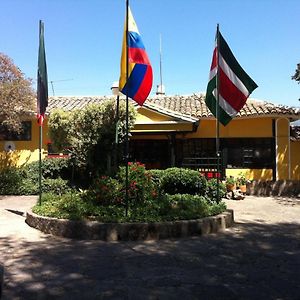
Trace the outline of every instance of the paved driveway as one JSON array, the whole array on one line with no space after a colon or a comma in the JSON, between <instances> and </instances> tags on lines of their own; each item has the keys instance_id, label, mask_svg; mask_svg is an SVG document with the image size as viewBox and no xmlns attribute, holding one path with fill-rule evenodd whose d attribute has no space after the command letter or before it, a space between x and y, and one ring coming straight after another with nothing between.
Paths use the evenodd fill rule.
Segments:
<instances>
[{"instance_id":1,"label":"paved driveway","mask_svg":"<svg viewBox=\"0 0 300 300\"><path fill-rule=\"evenodd\" d=\"M0 197L0 258L5 264L5 278L3 299L187 299L300 299L300 199L270 198L262 198L248 197L242 201L227 200L228 207L235 210L236 225L222 233L201 237L193 237L185 239L150 242L124 242L82 241L59 238L44 234L25 225L23 213L37 200L33 197Z\"/></svg>"}]
</instances>

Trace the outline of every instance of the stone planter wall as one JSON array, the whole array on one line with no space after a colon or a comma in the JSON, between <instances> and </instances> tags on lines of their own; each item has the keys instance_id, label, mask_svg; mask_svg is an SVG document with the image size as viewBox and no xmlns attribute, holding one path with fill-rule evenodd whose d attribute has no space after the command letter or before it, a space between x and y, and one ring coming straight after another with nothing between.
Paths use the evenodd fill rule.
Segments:
<instances>
[{"instance_id":1,"label":"stone planter wall","mask_svg":"<svg viewBox=\"0 0 300 300\"><path fill-rule=\"evenodd\" d=\"M69 238L84 239L96 239L108 241L133 240L155 240L169 238L176 238L213 233L215 233L233 225L234 219L233 210L228 210L223 213L215 216L203 218L203 219L166 222L148 223L101 223L94 221L74 221L38 216L31 211L27 213L26 220L27 224L46 233Z\"/></svg>"}]
</instances>

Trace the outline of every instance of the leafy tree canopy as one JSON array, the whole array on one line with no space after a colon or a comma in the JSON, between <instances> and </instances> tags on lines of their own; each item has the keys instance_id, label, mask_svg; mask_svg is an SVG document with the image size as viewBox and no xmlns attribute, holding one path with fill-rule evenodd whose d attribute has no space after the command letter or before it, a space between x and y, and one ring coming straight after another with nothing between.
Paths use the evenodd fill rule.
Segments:
<instances>
[{"instance_id":1,"label":"leafy tree canopy","mask_svg":"<svg viewBox=\"0 0 300 300\"><path fill-rule=\"evenodd\" d=\"M18 132L21 130L21 118L22 114L27 113L35 109L35 98L31 80L26 77L7 55L0 53L0 125L6 126L8 130Z\"/></svg>"},{"instance_id":2,"label":"leafy tree canopy","mask_svg":"<svg viewBox=\"0 0 300 300\"><path fill-rule=\"evenodd\" d=\"M106 168L107 158L111 154L115 144L116 128L116 102L113 100L107 101L100 104L92 104L87 106L83 109L68 112L58 109L52 111L49 120L49 134L55 150L60 151L68 149L75 161L76 165L89 171L95 173ZM126 116L125 102L120 100L119 113L119 120L118 131L119 143L123 143L126 132L125 122ZM131 105L129 107L129 130L133 127L136 115L135 108Z\"/></svg>"}]
</instances>

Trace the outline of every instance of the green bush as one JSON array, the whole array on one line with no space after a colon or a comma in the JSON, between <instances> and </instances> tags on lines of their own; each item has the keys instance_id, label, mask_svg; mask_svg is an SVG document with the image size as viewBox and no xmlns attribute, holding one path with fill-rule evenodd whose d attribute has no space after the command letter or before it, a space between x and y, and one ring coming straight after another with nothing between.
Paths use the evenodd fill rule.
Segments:
<instances>
[{"instance_id":1,"label":"green bush","mask_svg":"<svg viewBox=\"0 0 300 300\"><path fill-rule=\"evenodd\" d=\"M42 170L42 176L45 178L50 178L54 179L60 177L64 179L71 179L71 169L70 162L68 158L46 158L42 160L41 168ZM26 176L27 178L31 178L33 180L38 180L39 174L39 161L35 161L26 165L22 168L26 172Z\"/></svg>"},{"instance_id":2,"label":"green bush","mask_svg":"<svg viewBox=\"0 0 300 300\"><path fill-rule=\"evenodd\" d=\"M27 178L23 178L21 185L19 188L19 192L18 195L35 195L39 193L39 189L38 180L34 181L31 181L33 180Z\"/></svg>"},{"instance_id":3,"label":"green bush","mask_svg":"<svg viewBox=\"0 0 300 300\"><path fill-rule=\"evenodd\" d=\"M86 195L86 197L91 199L91 200L95 201L96 204L106 206L114 204L121 204L125 201L124 200L121 194L121 184L116 179L106 176L101 176L100 178L96 179Z\"/></svg>"},{"instance_id":4,"label":"green bush","mask_svg":"<svg viewBox=\"0 0 300 300\"><path fill-rule=\"evenodd\" d=\"M155 184L159 185L161 181L162 176L163 178L164 172L165 170L156 169L152 169L148 171L151 175L152 180Z\"/></svg>"},{"instance_id":5,"label":"green bush","mask_svg":"<svg viewBox=\"0 0 300 300\"><path fill-rule=\"evenodd\" d=\"M23 176L23 172L19 168L13 167L9 167L11 168L7 168L0 171L0 194L3 195L19 195L20 193L20 189L22 186Z\"/></svg>"},{"instance_id":6,"label":"green bush","mask_svg":"<svg viewBox=\"0 0 300 300\"><path fill-rule=\"evenodd\" d=\"M219 214L226 210L226 208L227 208L225 203L224 202L220 202L218 203L214 203L214 204L209 206L209 214L210 216Z\"/></svg>"},{"instance_id":7,"label":"green bush","mask_svg":"<svg viewBox=\"0 0 300 300\"><path fill-rule=\"evenodd\" d=\"M203 196L186 194L167 195L166 196L172 208L168 215L170 216L172 220L177 219L195 219L217 214L222 212L227 208L224 202L218 203L211 203L208 199Z\"/></svg>"},{"instance_id":8,"label":"green bush","mask_svg":"<svg viewBox=\"0 0 300 300\"><path fill-rule=\"evenodd\" d=\"M201 195L205 195L207 182L206 178L197 171L188 169L178 168L171 168L164 170L160 179L161 187L162 191L169 194L189 194L193 195L197 194Z\"/></svg>"},{"instance_id":9,"label":"green bush","mask_svg":"<svg viewBox=\"0 0 300 300\"><path fill-rule=\"evenodd\" d=\"M42 195L42 205L35 205L32 209L34 213L49 217L53 217L65 219L77 220L81 219L93 212L93 205L88 202L84 202L81 198L79 194L74 193L68 193L63 195L59 195L51 193Z\"/></svg>"},{"instance_id":10,"label":"green bush","mask_svg":"<svg viewBox=\"0 0 300 300\"><path fill-rule=\"evenodd\" d=\"M42 192L45 193L51 193L59 195L62 195L71 191L71 189L69 185L67 180L64 180L60 178L53 179L49 178L42 180Z\"/></svg>"},{"instance_id":11,"label":"green bush","mask_svg":"<svg viewBox=\"0 0 300 300\"><path fill-rule=\"evenodd\" d=\"M150 172L146 170L144 165L138 162L134 163L130 162L128 164L128 193L130 204L134 206L137 204L141 204L154 198L158 197L158 192L155 185L152 181ZM123 193L122 197L125 198L126 184L126 171L125 167L120 167L117 177L122 185L122 193Z\"/></svg>"},{"instance_id":12,"label":"green bush","mask_svg":"<svg viewBox=\"0 0 300 300\"><path fill-rule=\"evenodd\" d=\"M172 209L170 215L175 219L195 219L210 215L209 214L209 204L205 197L197 195L183 194L177 194L173 195L166 195L166 196L171 204Z\"/></svg>"},{"instance_id":13,"label":"green bush","mask_svg":"<svg viewBox=\"0 0 300 300\"><path fill-rule=\"evenodd\" d=\"M97 220L103 222L151 222L195 219L217 214L225 210L226 206L223 202L219 203L210 203L204 196L186 194L180 195L164 195L164 197L145 202L141 205L138 204L133 208L129 210L128 216L125 216L123 207L119 205L100 205L91 199L82 196L82 194L74 193L69 193L62 195L57 195L52 193L42 194L42 205L37 205L33 208L33 212L44 216L80 220L88 219L89 220Z\"/></svg>"},{"instance_id":14,"label":"green bush","mask_svg":"<svg viewBox=\"0 0 300 300\"><path fill-rule=\"evenodd\" d=\"M161 188L161 179L164 173L164 170L154 169L152 169L148 171L151 176L151 180L159 195L161 195L163 192Z\"/></svg>"},{"instance_id":15,"label":"green bush","mask_svg":"<svg viewBox=\"0 0 300 300\"><path fill-rule=\"evenodd\" d=\"M30 171L34 169L35 164L31 164L31 165L27 170L25 167L19 168L8 168L0 171L0 194L5 195L33 195L38 194L39 190L39 179L38 174L30 173ZM52 192L58 194L64 194L70 190L67 180L64 180L60 178L53 179L51 178L47 178L42 180L42 193Z\"/></svg>"},{"instance_id":16,"label":"green bush","mask_svg":"<svg viewBox=\"0 0 300 300\"><path fill-rule=\"evenodd\" d=\"M206 198L210 200L211 201L216 201L218 202L217 196L218 192L218 186L217 179L213 178L207 181L207 183ZM225 184L220 181L219 182L219 199L221 199L225 196L226 192L226 188Z\"/></svg>"}]
</instances>

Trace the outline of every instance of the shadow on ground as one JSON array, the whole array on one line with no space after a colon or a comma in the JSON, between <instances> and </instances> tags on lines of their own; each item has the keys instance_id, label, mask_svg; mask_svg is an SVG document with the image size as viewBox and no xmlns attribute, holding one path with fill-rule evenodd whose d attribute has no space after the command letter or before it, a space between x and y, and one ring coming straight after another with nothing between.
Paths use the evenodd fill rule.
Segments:
<instances>
[{"instance_id":1,"label":"shadow on ground","mask_svg":"<svg viewBox=\"0 0 300 300\"><path fill-rule=\"evenodd\" d=\"M296 197L292 198L294 197L274 197L275 201L280 204L288 206L291 206L300 205L300 198Z\"/></svg>"},{"instance_id":2,"label":"shadow on ground","mask_svg":"<svg viewBox=\"0 0 300 300\"><path fill-rule=\"evenodd\" d=\"M83 241L63 239L48 236L40 242L32 242L10 238L0 238L0 248L5 267L5 279L3 299L210 299L300 299L300 237L299 224L282 223L274 225L259 223L238 223L235 227L217 235L176 240L167 240L155 242L120 242L108 243L100 241Z\"/></svg>"}]
</instances>

